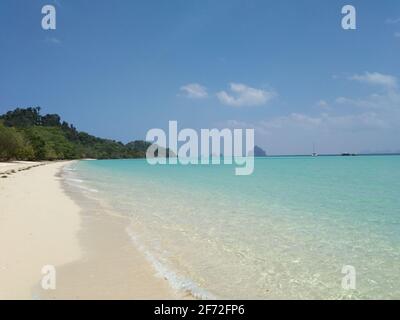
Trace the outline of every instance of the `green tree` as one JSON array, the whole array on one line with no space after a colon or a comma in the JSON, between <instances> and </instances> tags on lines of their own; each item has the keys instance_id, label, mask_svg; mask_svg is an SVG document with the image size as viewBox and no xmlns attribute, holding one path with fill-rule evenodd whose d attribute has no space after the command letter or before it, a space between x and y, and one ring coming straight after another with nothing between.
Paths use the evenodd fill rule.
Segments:
<instances>
[{"instance_id":1,"label":"green tree","mask_svg":"<svg viewBox=\"0 0 400 320\"><path fill-rule=\"evenodd\" d=\"M8 128L4 126L4 125L0 123L0 159L5 161L11 160L18 159L22 152L24 148L23 137L13 128Z\"/></svg>"},{"instance_id":2,"label":"green tree","mask_svg":"<svg viewBox=\"0 0 400 320\"><path fill-rule=\"evenodd\" d=\"M37 125L41 125L40 107L33 108L28 108L24 109L18 108L13 111L9 111L4 115L0 117L0 118L4 120L4 125L10 127L27 127Z\"/></svg>"},{"instance_id":3,"label":"green tree","mask_svg":"<svg viewBox=\"0 0 400 320\"><path fill-rule=\"evenodd\" d=\"M135 158L142 158L146 156L146 152L151 143L143 141L137 141L131 142L125 145L120 142L112 140L99 138L84 132L79 132L73 125L61 120L60 116L56 114L49 114L42 116L40 113L40 107L23 109L19 108L0 116L0 123L5 124L1 126L0 157L4 159L48 160L65 159L93 158L102 159ZM167 154L171 156L168 149ZM159 147L159 151L163 148Z\"/></svg>"}]
</instances>

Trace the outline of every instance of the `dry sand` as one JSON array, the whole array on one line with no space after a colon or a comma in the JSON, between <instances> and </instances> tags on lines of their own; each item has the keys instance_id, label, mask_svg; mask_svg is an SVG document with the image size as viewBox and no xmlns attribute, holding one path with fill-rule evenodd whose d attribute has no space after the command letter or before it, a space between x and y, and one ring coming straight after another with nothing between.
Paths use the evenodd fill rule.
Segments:
<instances>
[{"instance_id":1,"label":"dry sand","mask_svg":"<svg viewBox=\"0 0 400 320\"><path fill-rule=\"evenodd\" d=\"M154 270L142 253L135 249L125 231L128 222L126 218L110 215L95 209L87 210L80 206L65 192L58 173L66 162L44 164L29 163L0 164L0 177L0 181L0 299L174 299L181 298L169 286L167 281L157 276ZM54 265L56 269L56 290L45 290L41 288L42 268L46 265Z\"/></svg>"}]
</instances>

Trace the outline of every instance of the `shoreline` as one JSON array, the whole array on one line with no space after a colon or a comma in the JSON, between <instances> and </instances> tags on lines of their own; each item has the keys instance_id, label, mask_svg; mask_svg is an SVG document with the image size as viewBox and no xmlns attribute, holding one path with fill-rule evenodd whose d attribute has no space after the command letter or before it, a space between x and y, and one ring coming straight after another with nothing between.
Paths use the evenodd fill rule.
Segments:
<instances>
[{"instance_id":1,"label":"shoreline","mask_svg":"<svg viewBox=\"0 0 400 320\"><path fill-rule=\"evenodd\" d=\"M62 180L62 168L72 162L64 162L32 164L20 164L14 168L10 165L3 164L0 171L15 170L0 181L0 201L4 209L0 215L0 250L2 254L0 261L0 299L179 299L183 298L171 288L167 280L159 276L145 257L133 244L125 230L129 223L129 219L104 212L100 207L84 206L85 199L75 190L67 188ZM43 290L40 284L43 276L41 272L44 265L54 265L56 272L56 290ZM21 170L25 167L32 167L28 170Z\"/></svg>"},{"instance_id":2,"label":"shoreline","mask_svg":"<svg viewBox=\"0 0 400 320\"><path fill-rule=\"evenodd\" d=\"M0 201L2 209L0 215L0 250L1 254L0 261L0 299L35 299L31 288L41 282L42 276L42 268L47 265L58 266L78 259L82 256L82 251L75 233L79 230L81 221L79 214L80 208L70 199L61 192L59 180L55 176L59 169L64 166L65 162L55 163L9 163L1 165L2 171L9 171L5 178L0 178Z\"/></svg>"}]
</instances>

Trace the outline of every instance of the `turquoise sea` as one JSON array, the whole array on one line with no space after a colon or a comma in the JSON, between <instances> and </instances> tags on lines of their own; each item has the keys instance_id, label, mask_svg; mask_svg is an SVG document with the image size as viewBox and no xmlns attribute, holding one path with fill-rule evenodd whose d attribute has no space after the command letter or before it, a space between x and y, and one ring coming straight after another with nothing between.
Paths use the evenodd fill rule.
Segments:
<instances>
[{"instance_id":1,"label":"turquoise sea","mask_svg":"<svg viewBox=\"0 0 400 320\"><path fill-rule=\"evenodd\" d=\"M63 175L67 184L82 191L83 195L89 197L105 208L130 217L131 223L127 230L132 239L132 245L140 248L152 264L157 273L167 278L175 289L188 292L200 298L311 299L387 299L400 298L400 156L368 156L346 157L325 156L321 157L278 157L256 158L253 176L235 176L233 165L150 165L144 160L79 161L66 168ZM356 290L347 290L342 287L342 268L348 265L354 267L356 272Z\"/></svg>"}]
</instances>

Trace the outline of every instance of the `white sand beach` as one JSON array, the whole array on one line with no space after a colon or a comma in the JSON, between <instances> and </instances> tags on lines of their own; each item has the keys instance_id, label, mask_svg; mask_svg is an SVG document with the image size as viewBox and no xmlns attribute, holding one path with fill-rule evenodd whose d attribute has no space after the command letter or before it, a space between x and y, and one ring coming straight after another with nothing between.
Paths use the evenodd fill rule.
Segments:
<instances>
[{"instance_id":1,"label":"white sand beach","mask_svg":"<svg viewBox=\"0 0 400 320\"><path fill-rule=\"evenodd\" d=\"M179 298L170 288L166 280L155 275L155 271L141 253L135 249L125 231L127 221L122 218L102 214L91 215L84 212L64 191L58 173L67 162L43 163L17 162L19 163L0 163L0 299L168 299ZM42 268L46 265L53 265L56 269L56 290L43 290L40 285L42 278Z\"/></svg>"}]
</instances>

